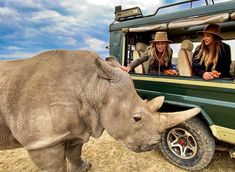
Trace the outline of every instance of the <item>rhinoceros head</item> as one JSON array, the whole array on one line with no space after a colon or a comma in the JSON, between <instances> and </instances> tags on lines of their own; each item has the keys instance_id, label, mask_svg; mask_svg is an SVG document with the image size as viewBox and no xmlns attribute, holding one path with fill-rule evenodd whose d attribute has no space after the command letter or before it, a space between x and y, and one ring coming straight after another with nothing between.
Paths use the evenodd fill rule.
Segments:
<instances>
[{"instance_id":1,"label":"rhinoceros head","mask_svg":"<svg viewBox=\"0 0 235 172\"><path fill-rule=\"evenodd\" d=\"M169 113L162 113L158 112L164 101L164 96L157 97L149 101L143 100L139 97L135 90L133 82L129 74L125 72L118 68L114 68L104 65L102 70L107 72L100 72L99 76L104 77L105 73L107 73L106 78L109 78L110 84L106 106L102 108L102 113L101 122L103 126L110 135L130 149L136 152L150 150L154 144L155 145L159 142L161 133L166 129L172 127L185 121L191 118L196 115L200 112L200 108L195 108L188 110L179 112Z\"/></svg>"}]
</instances>

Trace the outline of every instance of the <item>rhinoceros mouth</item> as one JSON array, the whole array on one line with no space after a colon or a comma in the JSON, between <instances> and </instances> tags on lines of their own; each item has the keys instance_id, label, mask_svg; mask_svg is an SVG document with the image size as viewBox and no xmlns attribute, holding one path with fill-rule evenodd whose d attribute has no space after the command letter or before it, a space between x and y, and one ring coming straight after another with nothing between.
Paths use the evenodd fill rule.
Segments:
<instances>
[{"instance_id":1,"label":"rhinoceros mouth","mask_svg":"<svg viewBox=\"0 0 235 172\"><path fill-rule=\"evenodd\" d=\"M137 153L140 152L144 152L153 150L158 148L158 144L153 144L151 145L128 145L127 148Z\"/></svg>"}]
</instances>

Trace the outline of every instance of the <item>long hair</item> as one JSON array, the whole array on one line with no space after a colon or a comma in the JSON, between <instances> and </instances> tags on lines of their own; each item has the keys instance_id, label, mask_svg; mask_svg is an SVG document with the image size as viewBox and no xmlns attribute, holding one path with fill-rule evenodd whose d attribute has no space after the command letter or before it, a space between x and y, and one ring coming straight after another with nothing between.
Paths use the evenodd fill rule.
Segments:
<instances>
[{"instance_id":1,"label":"long hair","mask_svg":"<svg viewBox=\"0 0 235 172\"><path fill-rule=\"evenodd\" d=\"M206 68L206 71L211 63L213 64L212 69L213 71L215 68L217 63L220 50L220 48L221 40L214 36L213 37L214 39L212 43L211 49L208 48L208 45L207 47L202 39L202 41L200 47L199 53L196 55L196 59L200 59L200 64L201 66L204 62L204 64Z\"/></svg>"},{"instance_id":2,"label":"long hair","mask_svg":"<svg viewBox=\"0 0 235 172\"><path fill-rule=\"evenodd\" d=\"M148 54L150 59L149 64L153 64L155 60L157 57L157 52L156 52L157 50L155 45L157 44L154 42L153 41L149 47ZM166 67L171 56L171 49L169 45L169 43L167 43L166 48L163 52L162 57L162 61L163 59L165 65Z\"/></svg>"}]
</instances>

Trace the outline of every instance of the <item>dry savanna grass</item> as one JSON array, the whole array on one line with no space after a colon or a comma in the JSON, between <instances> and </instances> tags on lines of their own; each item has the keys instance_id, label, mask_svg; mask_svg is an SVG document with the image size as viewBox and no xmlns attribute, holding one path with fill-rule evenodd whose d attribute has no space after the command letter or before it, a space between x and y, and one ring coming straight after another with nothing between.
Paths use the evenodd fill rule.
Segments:
<instances>
[{"instance_id":1,"label":"dry savanna grass","mask_svg":"<svg viewBox=\"0 0 235 172\"><path fill-rule=\"evenodd\" d=\"M169 163L162 155L159 150L143 153L135 153L129 150L109 136L106 132L98 139L91 138L89 142L84 145L83 152L83 158L93 163L90 172L177 172L183 172L185 171ZM24 149L14 149L12 150L0 151L0 172L41 172L34 164L30 159L27 153ZM209 166L201 172L235 172L235 160L229 158L228 153L219 153L217 152Z\"/></svg>"}]
</instances>

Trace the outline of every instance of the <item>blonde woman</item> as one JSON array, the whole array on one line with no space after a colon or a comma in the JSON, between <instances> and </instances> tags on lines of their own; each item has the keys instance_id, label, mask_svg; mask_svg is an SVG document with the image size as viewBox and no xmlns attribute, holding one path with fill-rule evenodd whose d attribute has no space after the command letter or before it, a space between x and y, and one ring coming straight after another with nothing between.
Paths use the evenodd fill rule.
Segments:
<instances>
[{"instance_id":1,"label":"blonde woman","mask_svg":"<svg viewBox=\"0 0 235 172\"><path fill-rule=\"evenodd\" d=\"M170 41L171 43L173 41L168 40L167 33L165 32L156 32L155 37L155 38L142 56L131 63L128 67L122 66L122 69L128 72L144 62L149 60L149 62L148 73L159 74L159 75L163 73L166 74L170 75L174 75L176 74L176 70L172 69L172 62L171 64L172 56L173 52L169 45Z\"/></svg>"},{"instance_id":2,"label":"blonde woman","mask_svg":"<svg viewBox=\"0 0 235 172\"><path fill-rule=\"evenodd\" d=\"M195 75L200 76L204 79L207 80L211 80L215 78L231 78L230 71L231 57L231 53L230 46L226 44L221 41L223 38L220 34L220 29L219 25L215 24L210 24L202 31L197 33L204 35L201 43L196 49L193 55L193 71Z\"/></svg>"}]
</instances>

